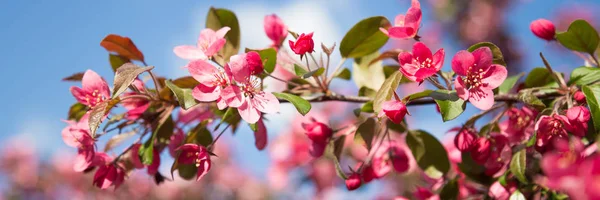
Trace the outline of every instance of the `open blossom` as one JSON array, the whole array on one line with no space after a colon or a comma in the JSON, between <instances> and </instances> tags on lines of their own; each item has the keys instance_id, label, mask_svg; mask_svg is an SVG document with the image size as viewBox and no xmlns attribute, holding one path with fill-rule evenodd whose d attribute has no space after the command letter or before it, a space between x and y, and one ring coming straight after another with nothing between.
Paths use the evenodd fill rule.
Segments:
<instances>
[{"instance_id":1,"label":"open blossom","mask_svg":"<svg viewBox=\"0 0 600 200\"><path fill-rule=\"evenodd\" d=\"M412 0L411 6L408 10L404 16L404 14L400 14L396 16L394 26L388 29L380 28L382 32L392 38L401 39L406 39L416 37L421 23L422 17L421 9L420 4L418 0Z\"/></svg>"},{"instance_id":2,"label":"open blossom","mask_svg":"<svg viewBox=\"0 0 600 200\"><path fill-rule=\"evenodd\" d=\"M312 33L306 34L302 33L297 39L296 42L294 42L290 40L289 43L290 47L295 54L299 55L303 55L307 53L310 53L314 51L314 42L312 38L314 33L310 32Z\"/></svg>"},{"instance_id":3,"label":"open blossom","mask_svg":"<svg viewBox=\"0 0 600 200\"><path fill-rule=\"evenodd\" d=\"M71 94L75 97L77 101L87 106L92 107L110 98L110 91L107 82L95 72L91 70L87 70L84 74L82 80L82 88L74 86L70 88Z\"/></svg>"},{"instance_id":4,"label":"open blossom","mask_svg":"<svg viewBox=\"0 0 600 200\"><path fill-rule=\"evenodd\" d=\"M566 113L566 117L568 118L569 122L571 125L569 131L573 134L579 137L583 137L587 134L588 128L588 122L590 119L590 112L586 107L582 106L575 106L573 107L568 109Z\"/></svg>"},{"instance_id":5,"label":"open blossom","mask_svg":"<svg viewBox=\"0 0 600 200\"><path fill-rule=\"evenodd\" d=\"M467 51L459 51L454 57L452 61L452 69L460 77L456 77L454 85L459 97L464 100L468 100L476 107L482 110L488 110L494 105L494 96L493 89L494 89L501 85L507 76L507 71L505 67L497 64L492 64L492 51L487 47L480 47L471 53Z\"/></svg>"},{"instance_id":6,"label":"open blossom","mask_svg":"<svg viewBox=\"0 0 600 200\"><path fill-rule=\"evenodd\" d=\"M557 114L553 114L549 116L545 115L540 117L537 122L535 126L535 130L537 131L536 142L536 148L539 150L544 151L546 146L551 145L552 140L563 139L567 139L568 135L567 130L570 129L571 125L568 118L566 116Z\"/></svg>"},{"instance_id":7,"label":"open blossom","mask_svg":"<svg viewBox=\"0 0 600 200\"><path fill-rule=\"evenodd\" d=\"M457 149L462 152L466 152L470 151L473 147L477 139L477 135L476 131L472 128L465 128L467 127L460 129L460 132L458 132L454 139L454 144Z\"/></svg>"},{"instance_id":8,"label":"open blossom","mask_svg":"<svg viewBox=\"0 0 600 200\"><path fill-rule=\"evenodd\" d=\"M225 45L226 41L224 37L230 29L229 27L224 27L215 32L214 30L208 28L201 31L196 46L186 45L178 46L173 49L174 53L181 58L189 60L205 60L213 56Z\"/></svg>"},{"instance_id":9,"label":"open blossom","mask_svg":"<svg viewBox=\"0 0 600 200\"><path fill-rule=\"evenodd\" d=\"M484 137L479 137L475 142L471 150L471 154L472 158L476 163L483 164L487 161L489 157L492 150L491 146L491 142L488 138Z\"/></svg>"},{"instance_id":10,"label":"open blossom","mask_svg":"<svg viewBox=\"0 0 600 200\"><path fill-rule=\"evenodd\" d=\"M520 109L513 107L506 111L506 115L509 119L499 123L499 127L502 134L508 137L509 141L514 144L517 144L528 138L533 134L534 130L535 119L538 113L534 110L530 109L527 107L523 107Z\"/></svg>"},{"instance_id":11,"label":"open blossom","mask_svg":"<svg viewBox=\"0 0 600 200\"><path fill-rule=\"evenodd\" d=\"M555 39L556 30L554 25L551 21L544 19L538 19L531 22L530 27L532 33L538 37L545 40L550 41Z\"/></svg>"},{"instance_id":12,"label":"open blossom","mask_svg":"<svg viewBox=\"0 0 600 200\"><path fill-rule=\"evenodd\" d=\"M406 172L409 168L409 160L408 156L405 151L395 140L391 142L385 142L380 146L377 149L373 157L372 164L373 171L377 178L383 177L389 173L393 168L400 173Z\"/></svg>"},{"instance_id":13,"label":"open blossom","mask_svg":"<svg viewBox=\"0 0 600 200\"><path fill-rule=\"evenodd\" d=\"M407 78L412 81L421 82L425 79L435 74L442 68L444 60L445 55L444 48L440 49L434 54L432 54L431 50L424 44L420 42L416 42L413 47L412 52L402 52L398 55L398 59L401 65L400 70L403 74Z\"/></svg>"},{"instance_id":14,"label":"open blossom","mask_svg":"<svg viewBox=\"0 0 600 200\"><path fill-rule=\"evenodd\" d=\"M302 123L302 128L307 132L305 132L308 137L312 142L312 145L310 149L310 152L313 157L319 157L323 154L326 147L333 132L327 125L318 121L311 117L308 123Z\"/></svg>"},{"instance_id":15,"label":"open blossom","mask_svg":"<svg viewBox=\"0 0 600 200\"><path fill-rule=\"evenodd\" d=\"M219 109L223 109L228 106L233 107L239 107L242 103L242 98L239 86L231 84L231 73L229 70L229 65L225 64L225 71L221 71L214 66L203 60L196 60L190 62L187 66L188 69L193 78L197 80L200 84L195 87L192 92L192 96L197 100L203 102L210 102L217 101L217 105Z\"/></svg>"},{"instance_id":16,"label":"open blossom","mask_svg":"<svg viewBox=\"0 0 600 200\"><path fill-rule=\"evenodd\" d=\"M93 181L94 186L95 186L101 189L106 189L112 186L115 186L115 189L119 187L123 182L125 177L125 172L123 168L117 164L107 163L105 164L100 166L96 172L94 176Z\"/></svg>"},{"instance_id":17,"label":"open blossom","mask_svg":"<svg viewBox=\"0 0 600 200\"><path fill-rule=\"evenodd\" d=\"M63 129L61 134L64 142L69 146L77 148L89 147L94 145L94 140L90 134L89 131L88 119L89 115L84 115L78 122L74 121L64 121L69 125Z\"/></svg>"},{"instance_id":18,"label":"open blossom","mask_svg":"<svg viewBox=\"0 0 600 200\"><path fill-rule=\"evenodd\" d=\"M361 178L359 174L355 172L354 172L345 180L345 184L348 190L351 191L356 189L360 187L361 185Z\"/></svg>"},{"instance_id":19,"label":"open blossom","mask_svg":"<svg viewBox=\"0 0 600 200\"><path fill-rule=\"evenodd\" d=\"M279 47L283 41L287 36L288 32L287 27L283 22L277 15L273 14L265 16L264 21L264 28L265 32L269 38L272 42L272 46Z\"/></svg>"},{"instance_id":20,"label":"open blossom","mask_svg":"<svg viewBox=\"0 0 600 200\"><path fill-rule=\"evenodd\" d=\"M200 146L196 144L184 144L178 149L181 151L177 160L180 164L194 164L198 169L197 176L197 180L200 180L203 176L207 174L211 167L211 161L210 156L208 150L204 146Z\"/></svg>"},{"instance_id":21,"label":"open blossom","mask_svg":"<svg viewBox=\"0 0 600 200\"><path fill-rule=\"evenodd\" d=\"M402 101L394 100L389 100L391 101L387 101L382 104L382 111L379 115L379 117L386 116L394 123L398 124L402 123L403 120L408 111L407 110L406 106Z\"/></svg>"},{"instance_id":22,"label":"open blossom","mask_svg":"<svg viewBox=\"0 0 600 200\"><path fill-rule=\"evenodd\" d=\"M179 108L178 116L176 121L179 125L180 124L184 125L196 122L200 122L213 118L214 116L209 106L205 104L201 104L190 108L188 110L180 109Z\"/></svg>"},{"instance_id":23,"label":"open blossom","mask_svg":"<svg viewBox=\"0 0 600 200\"><path fill-rule=\"evenodd\" d=\"M126 118L130 120L134 120L139 118L148 108L150 105L150 101L146 99L140 98L131 98L121 101L121 103L127 111L127 113ZM145 89L144 85L142 81L138 79L136 79L132 84L132 86L136 87L139 91L144 91ZM134 92L128 92L130 93L125 93L124 96L134 95L136 93Z\"/></svg>"}]
</instances>

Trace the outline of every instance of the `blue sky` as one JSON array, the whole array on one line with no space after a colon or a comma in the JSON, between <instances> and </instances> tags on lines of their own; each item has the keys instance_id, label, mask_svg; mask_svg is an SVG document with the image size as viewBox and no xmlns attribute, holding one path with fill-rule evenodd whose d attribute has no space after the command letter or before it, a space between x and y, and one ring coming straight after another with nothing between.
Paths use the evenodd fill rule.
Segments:
<instances>
[{"instance_id":1,"label":"blue sky","mask_svg":"<svg viewBox=\"0 0 600 200\"><path fill-rule=\"evenodd\" d=\"M155 66L157 73L172 78L187 73L179 67L185 65L185 61L178 58L172 53L172 48L177 45L194 43L199 32L203 28L206 12L211 5L231 9L238 14L242 30L242 47L256 48L266 46L268 41L262 30L262 17L275 12L294 30L300 32L315 31L315 41L328 43L339 42L347 30L355 23L364 18L380 14L392 20L395 15L405 12L410 4L408 0L386 0L377 2L352 0L316 1L255 1L251 2L235 1L176 1L140 0L122 1L0 1L0 40L4 47L0 49L0 84L3 88L0 103L3 107L0 116L0 141L18 135L32 138L39 151L44 155L66 146L61 142L60 131L65 125L59 120L65 118L70 105L75 101L68 89L74 83L60 82L61 78L90 68L112 81L107 52L98 44L106 34L114 33L130 37L144 54L148 64ZM509 9L509 27L519 42L520 47L525 53L525 65L529 67L542 66L537 56L539 51L548 52L550 62L564 69L581 65L566 65L574 58L570 54L562 58L562 53L550 49L548 44L534 37L529 30L529 23L536 18L551 18L554 11L561 6L569 4L594 5L597 11L600 3L592 0L580 1L536 0L521 2ZM254 150L252 134L245 128L232 139L239 152L246 152L240 162L249 164L250 171L264 175L267 153ZM460 124L464 117L436 128L427 127L423 119L412 127L424 128L439 136L450 127ZM446 40L444 47L447 52L445 69L449 69L449 62L453 54L462 47L450 46ZM270 133L271 138L282 128L274 125ZM424 6L425 18L430 20L429 11ZM473 113L475 109L469 108L468 113ZM426 112L418 117L427 117ZM430 112L434 109L422 109ZM428 26L425 19L423 26Z\"/></svg>"}]
</instances>

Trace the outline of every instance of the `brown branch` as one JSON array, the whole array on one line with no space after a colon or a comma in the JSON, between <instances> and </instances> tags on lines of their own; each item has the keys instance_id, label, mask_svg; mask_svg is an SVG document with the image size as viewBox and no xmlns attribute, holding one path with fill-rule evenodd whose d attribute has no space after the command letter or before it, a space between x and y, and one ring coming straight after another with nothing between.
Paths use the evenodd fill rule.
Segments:
<instances>
[{"instance_id":1,"label":"brown branch","mask_svg":"<svg viewBox=\"0 0 600 200\"><path fill-rule=\"evenodd\" d=\"M310 102L323 102L334 101L354 103L365 103L374 99L367 97L355 96L333 95L324 95L316 98L306 99ZM517 94L499 94L494 97L496 102L518 102L519 100ZM408 106L424 105L435 104L434 99L430 98L421 98L423 99L418 99L410 101L407 105ZM549 99L561 96L563 95L557 92L552 93L534 93L535 96L540 99ZM289 101L282 99L278 99L282 103L288 103Z\"/></svg>"}]
</instances>

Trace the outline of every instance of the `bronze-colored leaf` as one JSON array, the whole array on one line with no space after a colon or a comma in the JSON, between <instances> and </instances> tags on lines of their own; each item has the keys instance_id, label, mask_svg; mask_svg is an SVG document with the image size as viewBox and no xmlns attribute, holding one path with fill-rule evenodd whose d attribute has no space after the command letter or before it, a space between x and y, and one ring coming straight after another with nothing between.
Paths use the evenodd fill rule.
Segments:
<instances>
[{"instance_id":1,"label":"bronze-colored leaf","mask_svg":"<svg viewBox=\"0 0 600 200\"><path fill-rule=\"evenodd\" d=\"M128 58L132 60L136 60L144 62L144 57L142 53L136 46L130 38L114 34L110 34L101 41L100 45L110 52L114 52L124 57Z\"/></svg>"},{"instance_id":2,"label":"bronze-colored leaf","mask_svg":"<svg viewBox=\"0 0 600 200\"><path fill-rule=\"evenodd\" d=\"M153 66L145 67L141 67L131 63L125 63L125 64L118 68L115 75L114 82L113 94L112 96L113 98L119 95L127 89L138 76L140 74L146 71L148 71L154 68Z\"/></svg>"},{"instance_id":3,"label":"bronze-colored leaf","mask_svg":"<svg viewBox=\"0 0 600 200\"><path fill-rule=\"evenodd\" d=\"M78 72L80 73L76 73L62 79L62 81L81 81L83 77L84 73L85 72Z\"/></svg>"}]
</instances>

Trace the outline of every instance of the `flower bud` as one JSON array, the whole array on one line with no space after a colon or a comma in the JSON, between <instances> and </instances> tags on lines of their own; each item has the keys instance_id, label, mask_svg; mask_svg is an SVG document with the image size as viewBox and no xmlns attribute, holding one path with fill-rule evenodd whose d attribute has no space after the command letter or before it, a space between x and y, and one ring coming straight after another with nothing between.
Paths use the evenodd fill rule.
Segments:
<instances>
[{"instance_id":1,"label":"flower bud","mask_svg":"<svg viewBox=\"0 0 600 200\"><path fill-rule=\"evenodd\" d=\"M257 52L253 51L249 51L251 52L246 53L246 63L251 75L256 75L262 73L264 68L263 69L263 64L260 56Z\"/></svg>"},{"instance_id":2,"label":"flower bud","mask_svg":"<svg viewBox=\"0 0 600 200\"><path fill-rule=\"evenodd\" d=\"M476 140L471 150L471 156L474 161L479 164L484 164L487 160L491 152L491 144L490 140L484 137L481 137Z\"/></svg>"},{"instance_id":3,"label":"flower bud","mask_svg":"<svg viewBox=\"0 0 600 200\"><path fill-rule=\"evenodd\" d=\"M310 122L308 123L302 123L302 127L306 132L306 134L313 142L318 143L326 143L331 136L332 134L332 130L326 125L322 123L317 121L313 118L310 118Z\"/></svg>"},{"instance_id":4,"label":"flower bud","mask_svg":"<svg viewBox=\"0 0 600 200\"><path fill-rule=\"evenodd\" d=\"M314 42L312 38L313 34L314 33L305 34L303 33L298 37L296 42L292 42L290 39L289 43L290 47L295 54L299 55L303 55L314 51Z\"/></svg>"},{"instance_id":5,"label":"flower bud","mask_svg":"<svg viewBox=\"0 0 600 200\"><path fill-rule=\"evenodd\" d=\"M586 103L586 98L583 92L579 91L578 91L576 92L575 92L573 97L575 101L579 103L579 104L583 104Z\"/></svg>"},{"instance_id":6,"label":"flower bud","mask_svg":"<svg viewBox=\"0 0 600 200\"><path fill-rule=\"evenodd\" d=\"M463 152L470 151L473 146L474 143L477 138L476 133L475 135L474 130L468 128L464 128L455 136L454 141L455 146L459 151Z\"/></svg>"},{"instance_id":7,"label":"flower bud","mask_svg":"<svg viewBox=\"0 0 600 200\"><path fill-rule=\"evenodd\" d=\"M382 104L382 113L386 115L391 121L397 124L401 123L404 117L407 113L407 109L404 103L400 101L394 100L390 100L392 101L387 101ZM379 116L382 116L381 112Z\"/></svg>"},{"instance_id":8,"label":"flower bud","mask_svg":"<svg viewBox=\"0 0 600 200\"><path fill-rule=\"evenodd\" d=\"M354 172L353 174L348 177L345 181L346 186L349 191L355 190L361 186L361 182L359 174Z\"/></svg>"},{"instance_id":9,"label":"flower bud","mask_svg":"<svg viewBox=\"0 0 600 200\"><path fill-rule=\"evenodd\" d=\"M282 41L287 37L288 32L287 27L283 22L277 15L274 14L265 16L264 21L264 28L265 32L269 38L273 43L273 45L277 47L281 45Z\"/></svg>"},{"instance_id":10,"label":"flower bud","mask_svg":"<svg viewBox=\"0 0 600 200\"><path fill-rule=\"evenodd\" d=\"M538 37L545 40L550 41L556 39L554 38L556 33L556 32L554 24L550 21L545 19L537 19L530 24L530 28L533 33Z\"/></svg>"}]
</instances>

